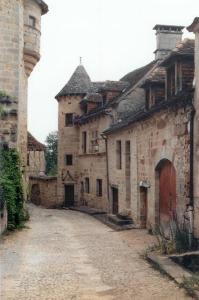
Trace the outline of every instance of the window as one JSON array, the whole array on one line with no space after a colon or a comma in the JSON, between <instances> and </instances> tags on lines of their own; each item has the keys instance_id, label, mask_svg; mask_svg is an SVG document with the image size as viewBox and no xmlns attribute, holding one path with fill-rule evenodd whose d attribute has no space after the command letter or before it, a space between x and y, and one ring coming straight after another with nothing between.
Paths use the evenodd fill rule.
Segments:
<instances>
[{"instance_id":1,"label":"window","mask_svg":"<svg viewBox=\"0 0 199 300\"><path fill-rule=\"evenodd\" d=\"M85 179L85 193L88 193L89 195L90 191L90 184L89 179L87 176Z\"/></svg>"},{"instance_id":2,"label":"window","mask_svg":"<svg viewBox=\"0 0 199 300\"><path fill-rule=\"evenodd\" d=\"M73 155L65 155L65 164L67 165L71 165L69 166L73 165Z\"/></svg>"},{"instance_id":3,"label":"window","mask_svg":"<svg viewBox=\"0 0 199 300\"><path fill-rule=\"evenodd\" d=\"M73 126L73 114L72 113L68 113L66 114L65 115L65 126L68 127Z\"/></svg>"},{"instance_id":4,"label":"window","mask_svg":"<svg viewBox=\"0 0 199 300\"><path fill-rule=\"evenodd\" d=\"M34 28L36 27L36 18L32 16L29 16L29 25Z\"/></svg>"},{"instance_id":5,"label":"window","mask_svg":"<svg viewBox=\"0 0 199 300\"><path fill-rule=\"evenodd\" d=\"M99 151L98 136L98 131L96 130L97 131L92 131L92 134L90 144L90 146L91 150L90 148L91 153L94 153Z\"/></svg>"},{"instance_id":6,"label":"window","mask_svg":"<svg viewBox=\"0 0 199 300\"><path fill-rule=\"evenodd\" d=\"M98 197L102 197L102 179L97 179L96 182L96 194Z\"/></svg>"},{"instance_id":7,"label":"window","mask_svg":"<svg viewBox=\"0 0 199 300\"><path fill-rule=\"evenodd\" d=\"M30 155L31 154L27 153L27 166L30 166Z\"/></svg>"},{"instance_id":8,"label":"window","mask_svg":"<svg viewBox=\"0 0 199 300\"><path fill-rule=\"evenodd\" d=\"M121 145L121 141L116 141L116 165L117 169L122 169L122 155L121 151L122 149Z\"/></svg>"},{"instance_id":9,"label":"window","mask_svg":"<svg viewBox=\"0 0 199 300\"><path fill-rule=\"evenodd\" d=\"M182 90L182 69L181 64L180 62L176 62L175 67L175 92L176 94L180 91Z\"/></svg>"},{"instance_id":10,"label":"window","mask_svg":"<svg viewBox=\"0 0 199 300\"><path fill-rule=\"evenodd\" d=\"M87 132L85 131L83 132L82 133L82 152L85 153L87 152Z\"/></svg>"}]
</instances>

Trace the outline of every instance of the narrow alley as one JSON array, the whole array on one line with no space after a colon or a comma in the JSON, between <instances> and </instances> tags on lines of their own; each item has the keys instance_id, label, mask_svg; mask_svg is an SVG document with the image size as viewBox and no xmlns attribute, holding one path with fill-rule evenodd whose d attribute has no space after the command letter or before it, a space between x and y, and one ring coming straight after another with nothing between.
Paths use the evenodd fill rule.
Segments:
<instances>
[{"instance_id":1,"label":"narrow alley","mask_svg":"<svg viewBox=\"0 0 199 300\"><path fill-rule=\"evenodd\" d=\"M171 281L152 268L140 255L149 243L153 243L153 238L144 231L135 230L116 232L88 215L68 210L47 210L30 205L31 220L27 225L27 229L2 238L0 247L1 271L1 300L12 300L46 299L50 300L57 299L83 299L87 300L106 299L130 300L135 299L189 299L184 290L180 289Z\"/></svg>"}]
</instances>

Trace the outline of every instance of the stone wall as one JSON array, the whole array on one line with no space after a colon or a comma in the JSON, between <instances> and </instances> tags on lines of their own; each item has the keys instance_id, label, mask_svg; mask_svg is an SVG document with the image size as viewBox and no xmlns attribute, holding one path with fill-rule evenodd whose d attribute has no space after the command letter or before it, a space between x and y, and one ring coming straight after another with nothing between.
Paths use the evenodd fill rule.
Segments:
<instances>
[{"instance_id":1,"label":"stone wall","mask_svg":"<svg viewBox=\"0 0 199 300\"><path fill-rule=\"evenodd\" d=\"M27 79L39 59L40 41L41 15L42 13L40 5L35 1L31 0L20 0L16 1L6 0L0 0L0 26L1 30L0 35L0 91L4 92L11 97L12 101L9 105L2 104L5 110L13 111L11 118L9 113L8 116L5 120L1 121L0 132L1 137L8 143L10 147L17 147L21 155L23 165L26 166L27 150ZM36 18L36 24L35 28L30 26L29 21L30 15Z\"/></svg>"},{"instance_id":2,"label":"stone wall","mask_svg":"<svg viewBox=\"0 0 199 300\"><path fill-rule=\"evenodd\" d=\"M57 177L37 176L32 176L30 177L29 186L29 200L36 205L40 205L46 208L56 208L58 207L57 202Z\"/></svg>"},{"instance_id":3,"label":"stone wall","mask_svg":"<svg viewBox=\"0 0 199 300\"><path fill-rule=\"evenodd\" d=\"M102 137L101 134L105 129L109 127L111 120L109 116L102 116L80 126L80 138L78 171L79 176L78 179L78 184L79 188L78 193L79 205L85 205L105 211L108 211L107 183L107 176L106 153L106 148L105 141ZM82 149L81 145L82 141L82 131L87 132L87 153L82 153ZM97 196L97 179L102 179L102 196ZM88 193L85 192L85 177L89 178L90 186L90 192ZM91 144L93 140L97 144L93 148ZM84 185L84 188L82 192L82 185ZM95 135L97 131L97 140Z\"/></svg>"},{"instance_id":4,"label":"stone wall","mask_svg":"<svg viewBox=\"0 0 199 300\"><path fill-rule=\"evenodd\" d=\"M156 169L159 163L165 159L169 160L174 166L176 171L177 213L182 221L186 206L189 202L189 154L190 150L189 125L190 112L188 108L186 109L181 108L177 110L164 111L157 113L153 117L130 126L113 134L108 136L108 156L109 172L110 176L109 181L110 187L117 187L119 190L119 211L125 210L129 209L126 178L125 145L126 141L130 141L130 209L133 219L136 224L140 224L140 185L143 181L148 188L147 191L148 211L147 226L157 224L158 217L158 206L159 198L157 184L157 174ZM116 168L116 141L121 139L122 145L122 166L121 170Z\"/></svg>"},{"instance_id":5,"label":"stone wall","mask_svg":"<svg viewBox=\"0 0 199 300\"><path fill-rule=\"evenodd\" d=\"M78 165L79 143L79 130L76 126L72 126L66 127L65 124L65 113L73 113L74 117L81 114L79 103L82 97L78 96L69 96L67 97L62 97L59 101L58 124L58 194L58 204L64 204L64 188L65 184L70 184L68 183L74 184L75 188L75 202L79 201L78 200L78 189L77 185L78 177L78 170L77 172ZM70 166L66 166L65 161L65 154L73 154L73 164Z\"/></svg>"},{"instance_id":6,"label":"stone wall","mask_svg":"<svg viewBox=\"0 0 199 300\"><path fill-rule=\"evenodd\" d=\"M37 175L45 174L45 156L44 151L28 151L28 161L27 172L28 176L39 176Z\"/></svg>"}]
</instances>

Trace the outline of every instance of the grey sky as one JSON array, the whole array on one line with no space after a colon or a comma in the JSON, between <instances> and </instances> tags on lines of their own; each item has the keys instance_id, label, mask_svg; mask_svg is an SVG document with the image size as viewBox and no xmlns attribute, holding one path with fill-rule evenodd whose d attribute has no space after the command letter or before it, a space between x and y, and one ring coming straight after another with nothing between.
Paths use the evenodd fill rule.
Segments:
<instances>
[{"instance_id":1,"label":"grey sky","mask_svg":"<svg viewBox=\"0 0 199 300\"><path fill-rule=\"evenodd\" d=\"M117 80L134 69L142 66L153 60L154 56L153 52L156 47L156 41L154 33L152 29L155 24L190 25L196 15L199 15L199 0L169 0L165 1L157 0L137 0L139 1L128 0L46 0L50 9L49 13L42 17L41 60L31 75L29 82L29 98L28 109L29 129L33 135L40 140L44 141L48 133L57 129L57 103L54 97L66 83L79 63L79 57L83 56L83 64L88 72L92 80ZM185 31L184 37L194 37Z\"/></svg>"}]
</instances>

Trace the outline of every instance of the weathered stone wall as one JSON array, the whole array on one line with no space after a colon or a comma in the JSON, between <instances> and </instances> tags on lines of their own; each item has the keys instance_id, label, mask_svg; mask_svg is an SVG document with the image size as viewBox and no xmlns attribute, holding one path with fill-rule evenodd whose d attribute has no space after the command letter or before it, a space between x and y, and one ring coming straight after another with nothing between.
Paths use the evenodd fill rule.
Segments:
<instances>
[{"instance_id":1,"label":"weathered stone wall","mask_svg":"<svg viewBox=\"0 0 199 300\"><path fill-rule=\"evenodd\" d=\"M15 114L9 115L3 122L2 120L0 128L1 130L0 135L3 136L10 147L17 147L21 155L21 158L24 166L26 166L27 150L27 78L37 62L39 58L39 47L41 18L41 8L36 1L30 0L20 0L16 1L6 0L0 0L0 71L0 90L3 91L13 99L12 103L6 106L2 104L6 110L15 110ZM36 28L34 29L27 25L29 20L30 15L36 17Z\"/></svg>"},{"instance_id":2,"label":"weathered stone wall","mask_svg":"<svg viewBox=\"0 0 199 300\"><path fill-rule=\"evenodd\" d=\"M199 129L199 22L197 26L196 24L195 33L195 93L194 106L196 111L194 119L194 171L194 231L195 237L199 238L199 183L198 185L199 179L199 133L198 135Z\"/></svg>"},{"instance_id":3,"label":"weathered stone wall","mask_svg":"<svg viewBox=\"0 0 199 300\"><path fill-rule=\"evenodd\" d=\"M64 204L64 185L70 183L75 185L75 202L79 201L78 200L78 189L77 185L78 175L77 167L78 165L79 143L79 129L77 126L65 127L65 113L73 113L74 117L81 114L79 103L82 97L78 96L69 96L67 97L62 97L59 101L58 124L58 193L57 191L58 199L57 198L58 204ZM66 166L65 161L65 154L73 154L73 166Z\"/></svg>"},{"instance_id":4,"label":"weathered stone wall","mask_svg":"<svg viewBox=\"0 0 199 300\"><path fill-rule=\"evenodd\" d=\"M101 116L101 117L90 121L90 122L80 126L80 138L78 172L79 175L78 180L78 187L79 185L78 193L79 205L85 205L105 211L109 210L108 209L107 184L107 176L106 153L106 148L105 141L102 137L101 134L105 129L109 127L111 120L109 116ZM82 140L82 134L83 130L87 132L87 153L83 154L81 146ZM94 152L92 151L91 142L93 139L93 135L97 130L98 136L96 142L98 151ZM97 196L96 183L96 179L102 179L102 196ZM85 192L85 178L87 177L89 178L90 186L90 192L89 194ZM84 190L82 191L82 182L84 185Z\"/></svg>"},{"instance_id":5,"label":"weathered stone wall","mask_svg":"<svg viewBox=\"0 0 199 300\"><path fill-rule=\"evenodd\" d=\"M29 163L29 165L27 167L27 172L28 176L37 176L43 174L45 174L45 156L44 151L28 151Z\"/></svg>"},{"instance_id":6,"label":"weathered stone wall","mask_svg":"<svg viewBox=\"0 0 199 300\"><path fill-rule=\"evenodd\" d=\"M57 208L57 177L33 176L31 178L30 176L29 187L29 194L30 202L33 202L34 204L43 206L46 208Z\"/></svg>"},{"instance_id":7,"label":"weathered stone wall","mask_svg":"<svg viewBox=\"0 0 199 300\"><path fill-rule=\"evenodd\" d=\"M148 211L148 217L147 221L148 227L157 223L159 198L157 188L157 178L156 167L161 160L166 159L170 161L174 165L176 172L177 212L181 222L184 213L189 202L189 162L190 142L188 130L189 130L189 123L190 113L188 107L185 112L183 108L177 110L163 111L158 113L149 119L134 124L125 129L119 131L108 136L108 155L109 163L110 185L118 187L119 191L119 211L128 209L127 197L126 193L127 189L126 184L125 161L125 142L130 140L131 146L130 152L131 156L130 175L131 188L130 199L130 208L133 219L135 223L140 224L140 182L144 181L150 186L147 191ZM122 170L116 168L116 140L122 140Z\"/></svg>"}]
</instances>

